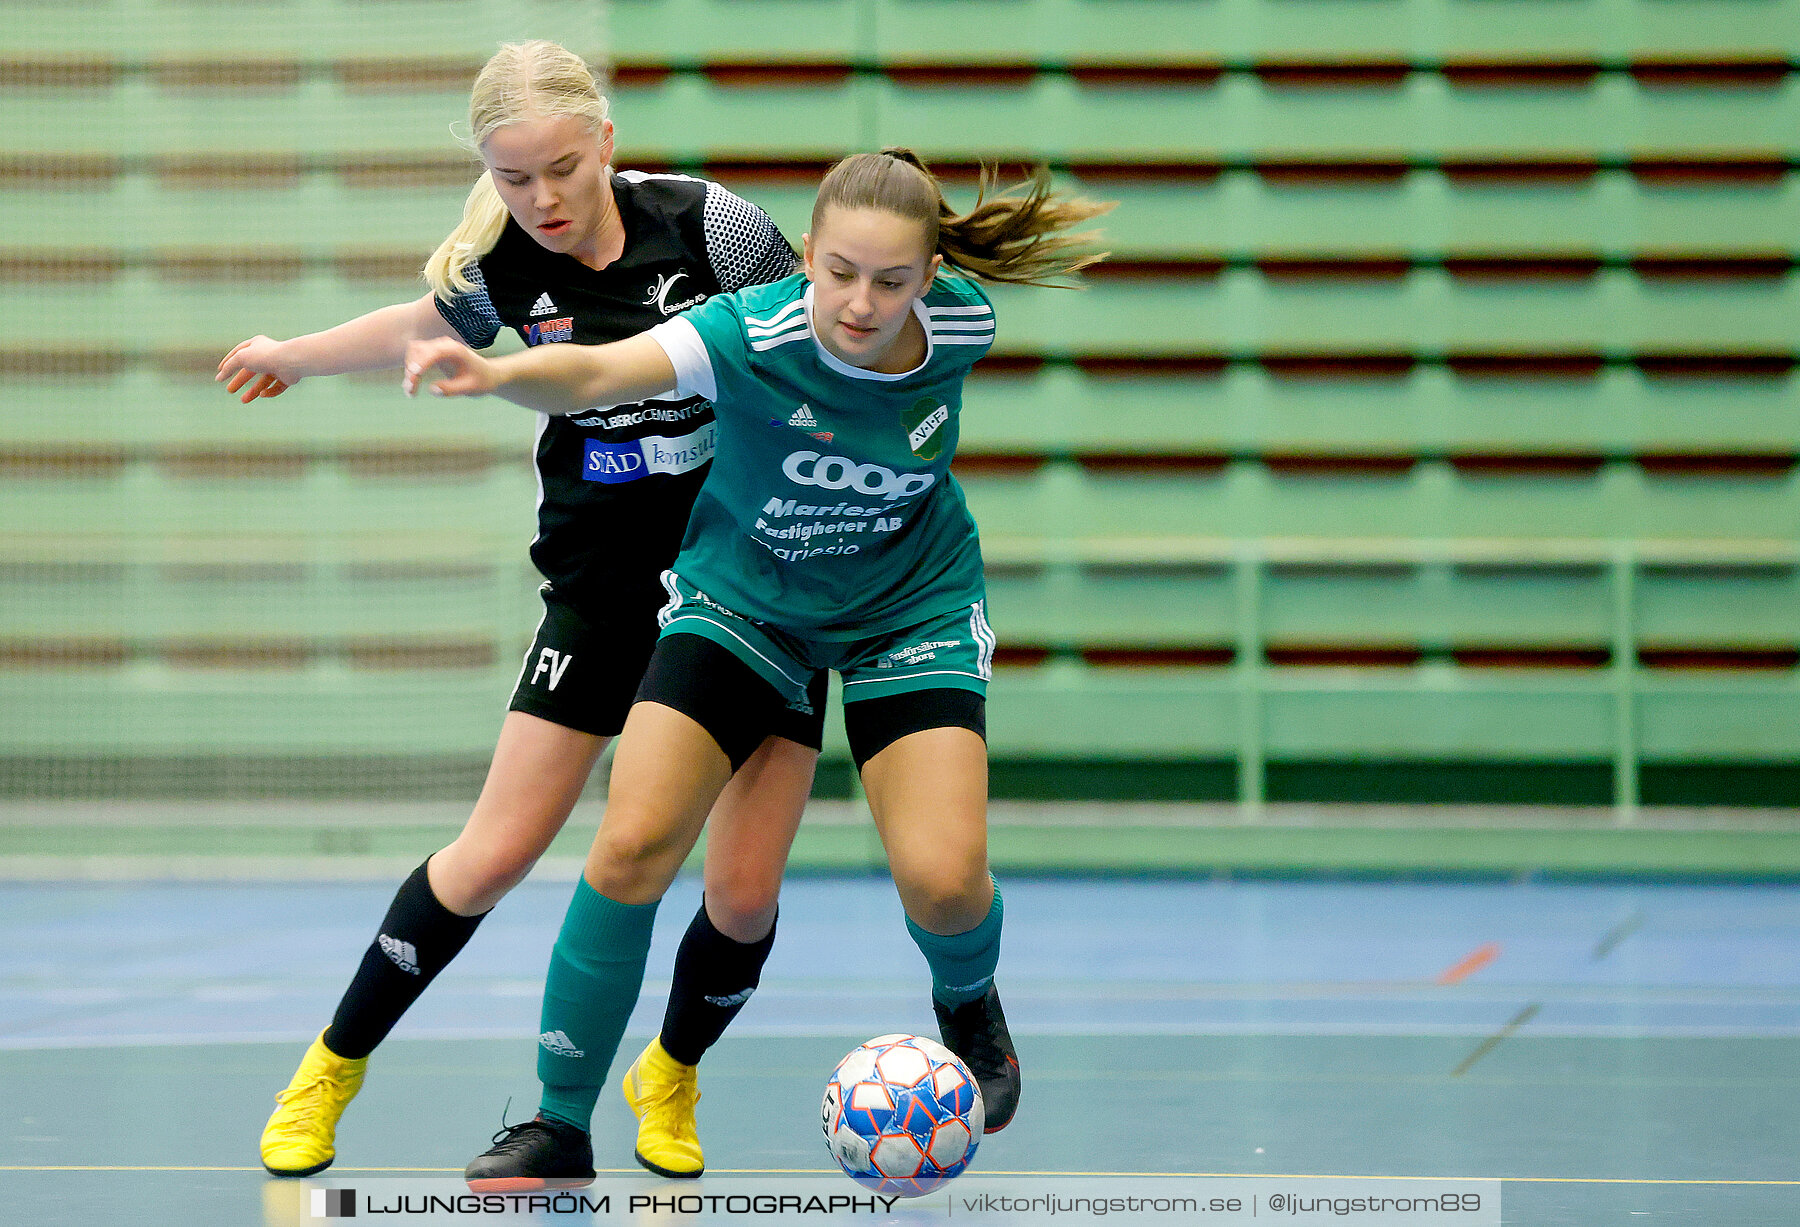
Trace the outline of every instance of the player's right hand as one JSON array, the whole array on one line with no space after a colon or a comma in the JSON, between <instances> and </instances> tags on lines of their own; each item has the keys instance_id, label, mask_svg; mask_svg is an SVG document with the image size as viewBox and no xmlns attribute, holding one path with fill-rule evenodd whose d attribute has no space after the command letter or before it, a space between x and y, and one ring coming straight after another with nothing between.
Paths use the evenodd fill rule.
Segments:
<instances>
[{"instance_id":1,"label":"player's right hand","mask_svg":"<svg viewBox=\"0 0 1800 1227\"><path fill-rule=\"evenodd\" d=\"M415 395L425 375L435 367L445 371L448 377L428 384L433 395L448 396L482 395L492 392L498 384L492 362L476 354L467 346L452 338L432 338L410 342L406 354L402 389L408 397Z\"/></svg>"},{"instance_id":2,"label":"player's right hand","mask_svg":"<svg viewBox=\"0 0 1800 1227\"><path fill-rule=\"evenodd\" d=\"M269 397L277 396L299 381L300 375L291 371L283 371L279 352L282 343L265 336L259 335L239 343L220 362L215 382L227 381L226 392L235 393L249 383L239 400L246 405L260 396Z\"/></svg>"}]
</instances>

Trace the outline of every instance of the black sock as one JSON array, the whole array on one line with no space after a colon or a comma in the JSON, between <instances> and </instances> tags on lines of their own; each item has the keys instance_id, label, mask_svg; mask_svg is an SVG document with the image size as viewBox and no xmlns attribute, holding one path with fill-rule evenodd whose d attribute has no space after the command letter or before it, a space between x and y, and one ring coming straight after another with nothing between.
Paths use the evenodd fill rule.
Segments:
<instances>
[{"instance_id":1,"label":"black sock","mask_svg":"<svg viewBox=\"0 0 1800 1227\"><path fill-rule=\"evenodd\" d=\"M399 887L375 940L370 945L325 1034L324 1043L334 1053L349 1060L368 1056L440 971L456 957L485 916L464 917L447 910L431 891L425 862Z\"/></svg>"},{"instance_id":2,"label":"black sock","mask_svg":"<svg viewBox=\"0 0 1800 1227\"><path fill-rule=\"evenodd\" d=\"M740 943L719 932L709 919L703 902L680 943L674 966L671 991L660 1038L667 1053L681 1064L697 1064L706 1050L717 1041L753 993L774 941L775 924L763 938L751 943Z\"/></svg>"}]
</instances>

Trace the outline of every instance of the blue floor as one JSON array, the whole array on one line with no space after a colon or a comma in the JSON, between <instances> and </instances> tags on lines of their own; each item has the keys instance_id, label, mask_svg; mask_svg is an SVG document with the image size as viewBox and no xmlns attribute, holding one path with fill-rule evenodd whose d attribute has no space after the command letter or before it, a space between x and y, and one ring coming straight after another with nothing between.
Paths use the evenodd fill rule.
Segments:
<instances>
[{"instance_id":1,"label":"blue floor","mask_svg":"<svg viewBox=\"0 0 1800 1227\"><path fill-rule=\"evenodd\" d=\"M1009 880L1001 983L1028 1080L1019 1122L982 1146L983 1172L1146 1172L1506 1178L1506 1223L1760 1224L1799 1220L1800 1058L1800 889L1778 886L1148 882ZM0 1183L56 1221L208 1224L265 1220L254 1137L301 1047L323 1024L391 896L393 885L41 885L0 886ZM924 970L885 878L793 881L762 989L703 1070L702 1124L714 1172L826 1171L816 1131L817 1093L837 1055L863 1037L896 1030L933 1031ZM542 971L570 886L530 883L514 892L396 1031L343 1125L337 1174L387 1169L449 1175L485 1143L509 1095L517 1118L535 1103L532 1056ZM699 896L685 879L664 904L634 1036L655 1031L674 945ZM596 1117L597 1164L631 1173L629 1117L609 1094Z\"/></svg>"},{"instance_id":2,"label":"blue floor","mask_svg":"<svg viewBox=\"0 0 1800 1227\"><path fill-rule=\"evenodd\" d=\"M1007 924L1001 976L1016 1031L1034 1034L1319 1034L1486 1035L1531 1002L1540 1004L1529 1033L1564 1036L1800 1036L1800 890L1790 887L1114 882L1050 880L1005 882ZM0 1047L309 1039L325 1021L391 896L392 885L10 885L0 888L0 921L10 939L0 953ZM801 879L786 886L778 940L761 990L734 1035L813 1035L929 1026L923 960L904 933L895 894L883 878ZM570 887L529 882L508 898L396 1031L395 1037L503 1038L534 1034L542 972ZM698 900L697 885L682 880L664 903L635 1029L655 1028L676 940ZM1493 958L1453 985L1436 981L1471 955L1497 945Z\"/></svg>"}]
</instances>

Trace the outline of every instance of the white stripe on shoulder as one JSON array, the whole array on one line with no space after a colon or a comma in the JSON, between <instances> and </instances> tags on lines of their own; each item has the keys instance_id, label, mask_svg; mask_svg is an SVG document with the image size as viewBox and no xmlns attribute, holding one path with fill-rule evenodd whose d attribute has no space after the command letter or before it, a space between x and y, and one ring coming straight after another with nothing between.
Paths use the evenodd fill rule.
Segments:
<instances>
[{"instance_id":1,"label":"white stripe on shoulder","mask_svg":"<svg viewBox=\"0 0 1800 1227\"><path fill-rule=\"evenodd\" d=\"M761 317L745 316L746 325L753 329L758 328L769 330L791 321L786 318L793 316L795 312L804 310L805 303L803 298L796 298L772 315Z\"/></svg>"},{"instance_id":2,"label":"white stripe on shoulder","mask_svg":"<svg viewBox=\"0 0 1800 1227\"><path fill-rule=\"evenodd\" d=\"M781 334L797 328L806 328L806 322L805 317L796 317L775 325L762 327L746 324L746 335L752 338L766 337Z\"/></svg>"},{"instance_id":3,"label":"white stripe on shoulder","mask_svg":"<svg viewBox=\"0 0 1800 1227\"><path fill-rule=\"evenodd\" d=\"M980 335L949 335L941 336L934 334L931 339L935 345L978 345L990 343L996 338L992 332Z\"/></svg>"},{"instance_id":4,"label":"white stripe on shoulder","mask_svg":"<svg viewBox=\"0 0 1800 1227\"><path fill-rule=\"evenodd\" d=\"M994 321L990 319L984 320L934 320L929 324L933 335L949 332L971 332L995 329Z\"/></svg>"},{"instance_id":5,"label":"white stripe on shoulder","mask_svg":"<svg viewBox=\"0 0 1800 1227\"><path fill-rule=\"evenodd\" d=\"M975 305L973 306L953 306L937 307L929 306L925 308L927 314L934 316L947 316L992 314L992 308L985 305Z\"/></svg>"},{"instance_id":6,"label":"white stripe on shoulder","mask_svg":"<svg viewBox=\"0 0 1800 1227\"><path fill-rule=\"evenodd\" d=\"M808 325L804 315L788 318L777 325L759 326L746 323L745 330L747 335L752 338L766 337L781 334L797 328L804 328Z\"/></svg>"},{"instance_id":7,"label":"white stripe on shoulder","mask_svg":"<svg viewBox=\"0 0 1800 1227\"><path fill-rule=\"evenodd\" d=\"M810 329L802 327L788 332L779 334L763 339L750 341L750 348L754 351L761 352L779 346L798 341L810 339Z\"/></svg>"}]
</instances>

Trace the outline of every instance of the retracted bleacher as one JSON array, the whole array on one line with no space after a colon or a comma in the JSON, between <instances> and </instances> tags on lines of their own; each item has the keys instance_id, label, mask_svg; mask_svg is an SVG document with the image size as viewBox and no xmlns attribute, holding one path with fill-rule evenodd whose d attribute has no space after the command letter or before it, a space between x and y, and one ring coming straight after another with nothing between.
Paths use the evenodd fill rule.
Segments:
<instances>
[{"instance_id":1,"label":"retracted bleacher","mask_svg":"<svg viewBox=\"0 0 1800 1227\"><path fill-rule=\"evenodd\" d=\"M918 148L969 199L977 161L1048 162L1063 186L1120 203L1104 224L1113 257L1081 292L999 289L1000 341L969 387L959 471L984 530L1001 667L990 716L998 786L1269 799L1485 799L1792 804L1800 797L1800 402L1796 382L1800 4L1721 0L1163 0L616 0L603 36L576 5L408 4L409 39L393 38L391 5L283 3L200 46L212 4L115 4L105 20L16 40L0 60L0 470L0 754L17 789L144 787L463 787L481 764L531 626L529 421L503 407L406 403L385 377L314 384L245 410L209 383L216 359L244 334L304 332L421 292L415 270L456 217L474 165L448 138L475 69L498 39L536 33L611 52L621 165L709 173L764 205L797 241L819 172L844 151L897 142ZM316 40L274 36L275 18L335 31Z\"/></svg>"}]
</instances>

